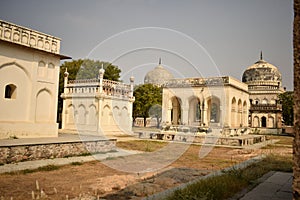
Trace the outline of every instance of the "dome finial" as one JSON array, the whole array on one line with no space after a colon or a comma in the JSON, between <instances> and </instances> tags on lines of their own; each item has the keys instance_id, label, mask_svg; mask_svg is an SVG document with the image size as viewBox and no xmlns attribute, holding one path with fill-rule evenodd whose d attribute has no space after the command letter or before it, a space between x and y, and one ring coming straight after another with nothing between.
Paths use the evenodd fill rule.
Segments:
<instances>
[{"instance_id":1,"label":"dome finial","mask_svg":"<svg viewBox=\"0 0 300 200\"><path fill-rule=\"evenodd\" d=\"M263 60L262 50L260 53L260 60Z\"/></svg>"},{"instance_id":2,"label":"dome finial","mask_svg":"<svg viewBox=\"0 0 300 200\"><path fill-rule=\"evenodd\" d=\"M161 65L161 58L159 58L159 65Z\"/></svg>"}]
</instances>

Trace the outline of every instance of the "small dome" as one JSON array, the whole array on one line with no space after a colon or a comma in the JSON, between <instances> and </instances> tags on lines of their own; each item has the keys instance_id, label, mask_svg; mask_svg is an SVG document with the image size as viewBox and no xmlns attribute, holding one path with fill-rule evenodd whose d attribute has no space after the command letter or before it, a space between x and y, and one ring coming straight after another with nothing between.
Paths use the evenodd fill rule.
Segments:
<instances>
[{"instance_id":1,"label":"small dome","mask_svg":"<svg viewBox=\"0 0 300 200\"><path fill-rule=\"evenodd\" d=\"M172 74L161 65L161 63L159 63L159 65L152 70L147 73L144 79L144 83L146 84L148 83L157 85L161 85L163 84L165 80L173 79L174 78Z\"/></svg>"},{"instance_id":2,"label":"small dome","mask_svg":"<svg viewBox=\"0 0 300 200\"><path fill-rule=\"evenodd\" d=\"M263 80L266 84L269 83L273 85L274 83L276 84L280 84L281 86L281 81L282 79L281 74L277 68L273 65L263 60L261 54L261 59L252 65L247 68L243 74L242 81L242 82L249 83L262 82Z\"/></svg>"}]
</instances>

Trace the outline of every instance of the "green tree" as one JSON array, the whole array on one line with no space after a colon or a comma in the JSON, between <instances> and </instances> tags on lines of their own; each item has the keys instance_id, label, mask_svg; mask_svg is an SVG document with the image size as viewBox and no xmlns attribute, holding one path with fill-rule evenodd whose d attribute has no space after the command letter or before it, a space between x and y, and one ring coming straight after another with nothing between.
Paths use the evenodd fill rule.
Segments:
<instances>
[{"instance_id":1,"label":"green tree","mask_svg":"<svg viewBox=\"0 0 300 200\"><path fill-rule=\"evenodd\" d=\"M78 60L81 64L79 70L77 74L76 79L88 79L97 78L99 73L99 69L101 69L102 65L105 70L104 77L104 79L107 79L115 81L119 81L121 70L116 66L112 65L112 64L107 62L97 61L86 59L84 60Z\"/></svg>"},{"instance_id":2,"label":"green tree","mask_svg":"<svg viewBox=\"0 0 300 200\"><path fill-rule=\"evenodd\" d=\"M68 80L82 79L90 79L97 78L99 73L99 69L101 69L102 65L105 70L104 77L104 79L107 79L115 81L120 81L120 75L121 71L118 67L107 62L90 60L91 59L77 59L79 60L75 60L64 62L60 67L59 85L58 110L58 121L61 122L61 119L60 114L62 113L63 99L60 98L60 96L63 92L64 86L64 72L66 71L66 67L69 74Z\"/></svg>"},{"instance_id":3,"label":"green tree","mask_svg":"<svg viewBox=\"0 0 300 200\"><path fill-rule=\"evenodd\" d=\"M158 129L161 122L162 116L162 106L158 104L156 104L152 106L151 107L149 111L149 116L155 118L156 118L157 122L157 127Z\"/></svg>"},{"instance_id":4,"label":"green tree","mask_svg":"<svg viewBox=\"0 0 300 200\"><path fill-rule=\"evenodd\" d=\"M288 91L281 94L279 94L279 100L282 104L282 112L283 118L285 125L293 125L294 119L294 110L293 112L294 100L293 102L294 96L293 91Z\"/></svg>"},{"instance_id":5,"label":"green tree","mask_svg":"<svg viewBox=\"0 0 300 200\"><path fill-rule=\"evenodd\" d=\"M161 107L162 101L162 90L160 87L150 84L145 84L137 86L134 90L135 101L133 104L133 120L134 122L137 117L143 117L144 119L144 126L146 126L146 118L150 117L150 112L151 108L156 111L156 116L162 116L157 113L157 109L153 109L156 105L160 105Z\"/></svg>"}]
</instances>

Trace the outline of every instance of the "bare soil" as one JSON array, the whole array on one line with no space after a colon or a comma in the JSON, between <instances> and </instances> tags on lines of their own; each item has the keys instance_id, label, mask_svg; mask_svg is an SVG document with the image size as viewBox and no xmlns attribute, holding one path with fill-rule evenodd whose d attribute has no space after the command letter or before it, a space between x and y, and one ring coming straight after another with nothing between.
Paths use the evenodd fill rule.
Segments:
<instances>
[{"instance_id":1,"label":"bare soil","mask_svg":"<svg viewBox=\"0 0 300 200\"><path fill-rule=\"evenodd\" d=\"M138 199L190 181L213 171L225 168L261 154L273 154L286 156L290 158L292 155L292 149L289 145L292 140L286 138L283 145L270 146L260 149L237 149L216 147L205 157L201 159L198 157L200 146L195 145L191 145L187 151L177 160L166 168L160 171L142 174L121 172L110 168L98 161L87 162L82 164L67 165L53 171L40 171L32 173L28 173L0 174L0 199L11 199L11 196L14 200L33 199L97 199L103 198L106 199ZM131 148L128 143L126 148Z\"/></svg>"}]
</instances>

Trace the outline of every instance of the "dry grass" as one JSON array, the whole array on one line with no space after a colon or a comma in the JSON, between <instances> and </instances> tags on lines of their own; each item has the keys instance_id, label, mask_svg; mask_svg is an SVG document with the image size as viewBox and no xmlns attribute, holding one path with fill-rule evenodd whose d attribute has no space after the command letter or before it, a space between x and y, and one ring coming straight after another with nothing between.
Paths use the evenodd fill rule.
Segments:
<instances>
[{"instance_id":1,"label":"dry grass","mask_svg":"<svg viewBox=\"0 0 300 200\"><path fill-rule=\"evenodd\" d=\"M36 179L39 183L40 187L48 195L48 199L66 199L66 195L70 199L77 197L83 194L88 194L102 197L107 193L103 191L102 186L96 184L104 184L112 182L112 177L119 181L121 176L131 176L130 174L112 169L97 161L93 161L80 164L78 163L71 163L70 165L62 166L57 169L51 166L46 169L40 169L36 171L31 171L28 173L0 174L0 199L2 195L6 200L13 196L13 199L31 199L31 190L36 192L35 185ZM214 147L206 157L200 159L198 155L201 148L201 146L191 144L184 154L170 165L171 168L186 168L204 171L208 173L213 170L219 170L241 162L255 156L263 154L271 154L270 161L266 160L256 168L248 168L248 174L243 174L247 177L258 177L262 174L271 169L276 170L290 170L290 164L283 165L283 161L291 160L292 156L292 149L290 145L293 142L291 138L282 137L280 142L281 146L273 146L255 150L237 149ZM149 141L138 140L134 141L120 141L116 143L119 148L148 152L152 152L161 149L170 143L163 141ZM283 158L275 162L273 157ZM258 171L259 167L261 172Z\"/></svg>"},{"instance_id":2,"label":"dry grass","mask_svg":"<svg viewBox=\"0 0 300 200\"><path fill-rule=\"evenodd\" d=\"M293 144L293 140L294 138L290 136L267 136L268 139L279 140L276 144L277 145L291 145Z\"/></svg>"},{"instance_id":3,"label":"dry grass","mask_svg":"<svg viewBox=\"0 0 300 200\"><path fill-rule=\"evenodd\" d=\"M285 157L272 156L270 155L261 161L257 163L253 164L249 166L244 169L238 170L234 169L223 173L222 175L208 178L191 185L184 189L175 191L172 195L167 198L171 200L208 199L214 199L212 200L225 199L230 198L238 192L252 184L256 180L265 174L270 171L277 171L292 172L292 160Z\"/></svg>"},{"instance_id":4,"label":"dry grass","mask_svg":"<svg viewBox=\"0 0 300 200\"><path fill-rule=\"evenodd\" d=\"M162 141L158 141L140 140L132 140L130 141L121 141L117 142L117 147L124 149L131 150L141 151L146 152L152 152L162 148L168 144L168 142Z\"/></svg>"}]
</instances>

